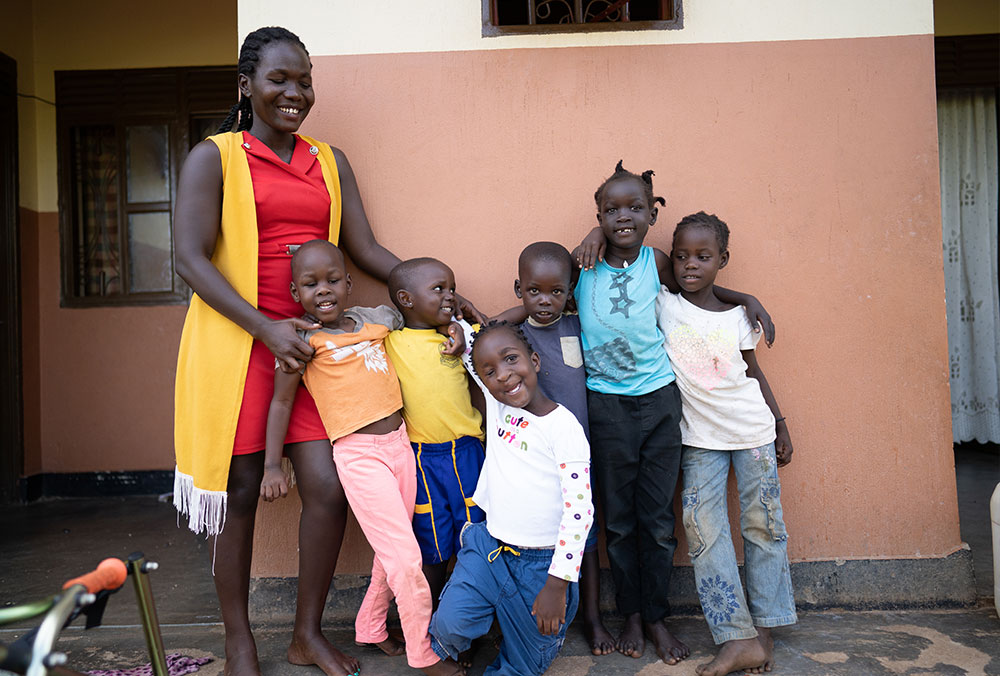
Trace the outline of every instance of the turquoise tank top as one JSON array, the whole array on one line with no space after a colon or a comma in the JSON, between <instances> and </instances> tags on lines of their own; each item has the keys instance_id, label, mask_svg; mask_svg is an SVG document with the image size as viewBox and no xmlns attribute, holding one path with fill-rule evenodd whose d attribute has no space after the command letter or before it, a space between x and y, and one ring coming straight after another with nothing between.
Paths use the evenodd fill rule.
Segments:
<instances>
[{"instance_id":1,"label":"turquoise tank top","mask_svg":"<svg viewBox=\"0 0 1000 676\"><path fill-rule=\"evenodd\" d=\"M593 270L582 270L574 293L581 323L584 361L587 373L587 388L600 393L636 396L652 392L673 382L674 377L665 348L663 336L657 324L655 302L660 286L653 249L643 245L635 262L625 268L615 268L602 261L597 263Z\"/></svg>"}]
</instances>

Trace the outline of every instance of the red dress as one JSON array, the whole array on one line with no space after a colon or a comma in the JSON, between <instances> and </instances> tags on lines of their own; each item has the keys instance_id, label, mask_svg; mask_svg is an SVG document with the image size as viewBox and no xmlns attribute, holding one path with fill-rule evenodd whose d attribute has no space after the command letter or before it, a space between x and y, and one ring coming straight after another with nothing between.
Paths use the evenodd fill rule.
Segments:
<instances>
[{"instance_id":1,"label":"red dress","mask_svg":"<svg viewBox=\"0 0 1000 676\"><path fill-rule=\"evenodd\" d=\"M310 151L310 145L297 136L290 163L285 163L263 143L245 131L243 148L247 154L255 200L259 241L258 272L258 309L272 319L299 317L303 314L301 306L293 300L289 291L291 277L289 245L297 245L313 239L329 239L331 197L324 182L320 162ZM263 342L253 342L234 444L233 455L249 454L265 449L266 425L269 406L273 395L275 358ZM313 399L301 383L293 407L285 443L328 439Z\"/></svg>"}]
</instances>

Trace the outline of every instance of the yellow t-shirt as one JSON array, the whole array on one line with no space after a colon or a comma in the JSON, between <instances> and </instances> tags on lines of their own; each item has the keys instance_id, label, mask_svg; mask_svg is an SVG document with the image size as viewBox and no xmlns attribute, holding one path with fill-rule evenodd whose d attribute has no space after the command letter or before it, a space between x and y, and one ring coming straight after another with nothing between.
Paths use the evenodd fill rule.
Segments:
<instances>
[{"instance_id":1,"label":"yellow t-shirt","mask_svg":"<svg viewBox=\"0 0 1000 676\"><path fill-rule=\"evenodd\" d=\"M459 357L444 355L440 352L445 337L433 329L403 329L390 332L385 341L385 348L396 370L402 394L404 418L410 440L417 443L446 443L466 435L484 439L481 414L472 406L465 369Z\"/></svg>"}]
</instances>

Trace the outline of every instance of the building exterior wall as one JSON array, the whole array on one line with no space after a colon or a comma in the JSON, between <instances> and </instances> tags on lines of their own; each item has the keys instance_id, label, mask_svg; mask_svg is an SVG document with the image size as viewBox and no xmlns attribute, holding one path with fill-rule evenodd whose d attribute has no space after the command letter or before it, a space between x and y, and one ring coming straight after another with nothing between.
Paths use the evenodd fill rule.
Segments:
<instances>
[{"instance_id":1,"label":"building exterior wall","mask_svg":"<svg viewBox=\"0 0 1000 676\"><path fill-rule=\"evenodd\" d=\"M87 4L62 0L5 3L0 11L0 49L18 61L21 229L24 368L25 474L160 469L173 467L172 428L173 374L184 308L179 306L82 309L61 309L54 70L216 65L236 62L236 0L208 3L182 0L165 13L160 6L115 0Z\"/></svg>"},{"instance_id":2,"label":"building exterior wall","mask_svg":"<svg viewBox=\"0 0 1000 676\"><path fill-rule=\"evenodd\" d=\"M778 322L778 343L758 352L791 426L797 454L782 476L793 561L945 557L960 547L951 442L941 252L931 3L850 3L818 8L817 3L772 3L757 11L720 0L685 4L683 30L482 38L478 3L333 3L305 1L277 9L263 3L240 2L240 33L280 21L303 36L312 56L317 103L303 131L343 147L353 164L377 238L400 256L438 255L455 269L460 290L490 313L512 305L517 253L532 240L551 239L572 247L594 225L593 191L622 157L631 170L655 169L654 188L668 199L647 242L668 250L673 223L685 214L705 208L730 222L733 260L719 281L758 294ZM294 575L294 508L268 505L259 514L255 575ZM355 553L338 570L352 573Z\"/></svg>"},{"instance_id":3,"label":"building exterior wall","mask_svg":"<svg viewBox=\"0 0 1000 676\"><path fill-rule=\"evenodd\" d=\"M572 247L594 223L592 193L621 157L630 170L654 169L656 190L669 200L647 241L667 249L673 223L699 208L721 215L732 227L732 262L719 281L758 294L778 322L778 343L758 353L791 424L797 454L782 476L793 561L945 557L960 546L951 445L933 78L933 9L930 0L824 3L781 0L765 5L709 0L685 3L683 30L482 38L480 3L454 0L431 3L294 0L280 4L241 0L227 3L183 3L169 14L119 0L88 4L40 1L6 4L0 16L0 49L19 60L20 99L26 474L172 468L172 385L183 307L60 309L53 70L217 64L235 62L239 38L260 25L285 25L302 36L313 59L318 102L303 131L341 146L351 158L377 238L402 257L434 254L454 267L462 291L490 313L513 303L516 254L529 242L549 238ZM295 575L297 497L261 507L254 575ZM371 553L352 521L337 570L342 573L364 573ZM386 302L385 291L370 282L359 285L359 302Z\"/></svg>"}]
</instances>

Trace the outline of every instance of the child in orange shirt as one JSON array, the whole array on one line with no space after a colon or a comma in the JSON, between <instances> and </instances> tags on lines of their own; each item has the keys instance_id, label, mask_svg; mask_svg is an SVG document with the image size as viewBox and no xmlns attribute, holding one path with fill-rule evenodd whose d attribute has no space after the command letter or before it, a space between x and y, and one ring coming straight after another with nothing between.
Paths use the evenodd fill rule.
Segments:
<instances>
[{"instance_id":1,"label":"child in orange shirt","mask_svg":"<svg viewBox=\"0 0 1000 676\"><path fill-rule=\"evenodd\" d=\"M287 483L280 467L282 447L296 390L301 379L313 396L333 446L334 460L351 508L375 553L372 574L373 588L385 589L384 581L396 597L409 665L433 676L454 676L463 672L453 660L440 660L431 648L427 631L431 615L431 594L421 568L421 554L411 526L416 494L416 465L400 412L402 402L396 373L382 346L389 331L403 327L402 316L390 306L346 308L351 282L341 250L326 240L313 240L302 245L292 258L291 295L303 306L305 318L322 326L302 333L302 338L316 350L303 372L288 373L276 370L274 394L268 416L264 476L260 491L266 501L287 495Z\"/></svg>"}]
</instances>

